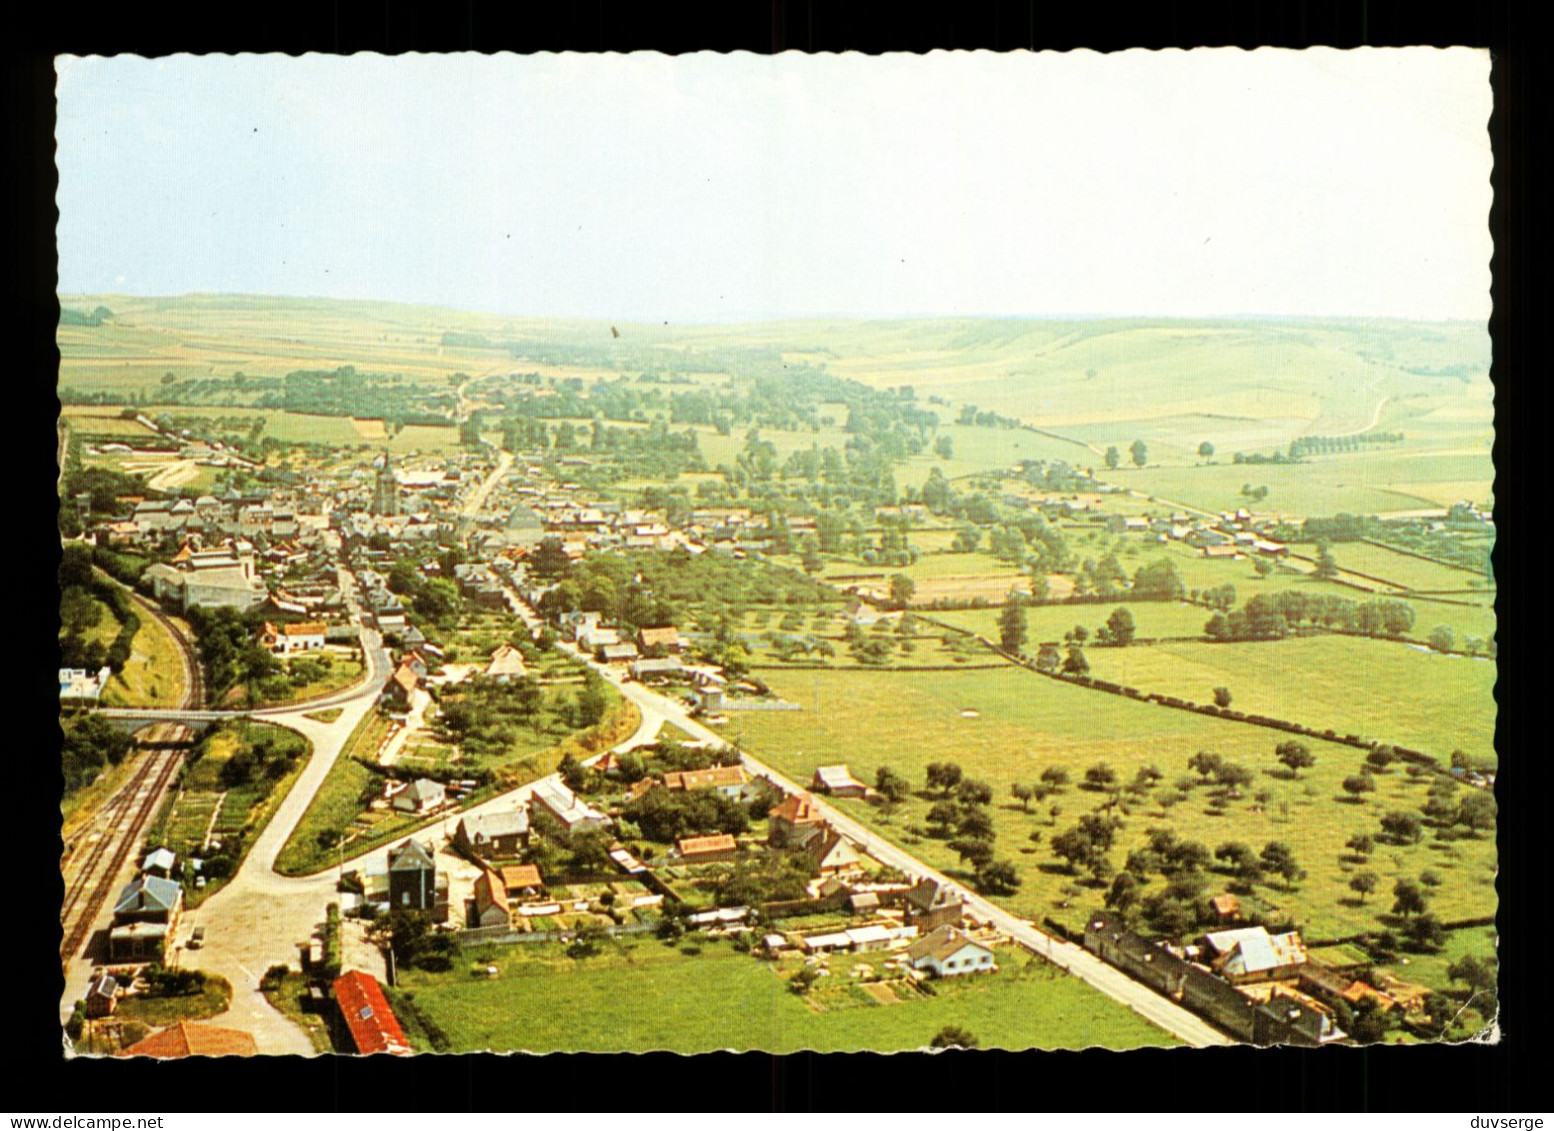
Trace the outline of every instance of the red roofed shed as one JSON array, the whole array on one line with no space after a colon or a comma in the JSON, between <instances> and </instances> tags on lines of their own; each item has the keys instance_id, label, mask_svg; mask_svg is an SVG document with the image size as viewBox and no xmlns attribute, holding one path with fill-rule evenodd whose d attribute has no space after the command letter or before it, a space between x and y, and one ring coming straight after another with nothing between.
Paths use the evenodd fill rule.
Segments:
<instances>
[{"instance_id":1,"label":"red roofed shed","mask_svg":"<svg viewBox=\"0 0 1554 1131\"><path fill-rule=\"evenodd\" d=\"M388 1053L403 1055L413 1051L376 979L362 971L348 971L334 981L335 999L358 1051L363 1054Z\"/></svg>"}]
</instances>

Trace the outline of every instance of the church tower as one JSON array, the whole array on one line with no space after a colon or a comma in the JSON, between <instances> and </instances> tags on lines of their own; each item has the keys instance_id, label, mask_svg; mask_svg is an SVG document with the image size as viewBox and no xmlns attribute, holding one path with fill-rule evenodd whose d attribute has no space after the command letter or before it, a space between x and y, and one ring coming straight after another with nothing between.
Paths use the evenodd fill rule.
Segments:
<instances>
[{"instance_id":1,"label":"church tower","mask_svg":"<svg viewBox=\"0 0 1554 1131\"><path fill-rule=\"evenodd\" d=\"M393 471L389 454L385 451L376 464L376 471L372 513L381 516L396 516L400 514L400 506L398 484Z\"/></svg>"}]
</instances>

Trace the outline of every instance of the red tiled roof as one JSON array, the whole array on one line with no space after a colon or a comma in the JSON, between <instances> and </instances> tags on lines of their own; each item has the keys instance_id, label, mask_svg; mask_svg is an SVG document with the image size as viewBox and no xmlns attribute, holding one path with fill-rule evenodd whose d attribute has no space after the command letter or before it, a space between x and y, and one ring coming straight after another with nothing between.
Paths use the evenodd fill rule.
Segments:
<instances>
[{"instance_id":1,"label":"red tiled roof","mask_svg":"<svg viewBox=\"0 0 1554 1131\"><path fill-rule=\"evenodd\" d=\"M375 978L361 971L348 971L335 980L333 986L336 1001L359 1052L363 1054L383 1053L406 1054L412 1050L381 988Z\"/></svg>"},{"instance_id":2,"label":"red tiled roof","mask_svg":"<svg viewBox=\"0 0 1554 1131\"><path fill-rule=\"evenodd\" d=\"M160 1058L174 1058L190 1056L257 1056L257 1046L253 1034L243 1031L182 1021L169 1028L159 1031L124 1049L119 1056L148 1056Z\"/></svg>"},{"instance_id":3,"label":"red tiled roof","mask_svg":"<svg viewBox=\"0 0 1554 1131\"><path fill-rule=\"evenodd\" d=\"M703 770L673 771L664 774L664 783L671 790L696 790L744 784L748 778L741 766L721 766Z\"/></svg>"},{"instance_id":4,"label":"red tiled roof","mask_svg":"<svg viewBox=\"0 0 1554 1131\"><path fill-rule=\"evenodd\" d=\"M502 867L499 872L502 882L506 889L517 889L531 887L543 887L543 881L537 866L530 864L525 865L510 865Z\"/></svg>"},{"instance_id":5,"label":"red tiled roof","mask_svg":"<svg viewBox=\"0 0 1554 1131\"><path fill-rule=\"evenodd\" d=\"M682 856L713 853L730 852L737 848L737 843L733 835L727 834L715 834L696 837L682 838L677 843L677 848Z\"/></svg>"},{"instance_id":6,"label":"red tiled roof","mask_svg":"<svg viewBox=\"0 0 1554 1131\"><path fill-rule=\"evenodd\" d=\"M790 795L770 810L769 816L796 824L820 822L822 818L811 797L803 793Z\"/></svg>"}]
</instances>

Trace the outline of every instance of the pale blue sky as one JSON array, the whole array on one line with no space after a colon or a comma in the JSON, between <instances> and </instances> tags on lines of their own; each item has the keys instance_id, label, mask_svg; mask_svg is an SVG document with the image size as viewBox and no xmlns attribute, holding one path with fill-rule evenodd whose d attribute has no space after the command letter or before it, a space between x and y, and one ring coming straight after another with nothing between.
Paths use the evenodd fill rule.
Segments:
<instances>
[{"instance_id":1,"label":"pale blue sky","mask_svg":"<svg viewBox=\"0 0 1554 1131\"><path fill-rule=\"evenodd\" d=\"M253 293L387 299L523 315L678 321L814 315L1311 314L1486 318L1489 310L1489 61L1482 51L1404 51L894 56L412 56L60 59L60 290L65 293Z\"/></svg>"}]
</instances>

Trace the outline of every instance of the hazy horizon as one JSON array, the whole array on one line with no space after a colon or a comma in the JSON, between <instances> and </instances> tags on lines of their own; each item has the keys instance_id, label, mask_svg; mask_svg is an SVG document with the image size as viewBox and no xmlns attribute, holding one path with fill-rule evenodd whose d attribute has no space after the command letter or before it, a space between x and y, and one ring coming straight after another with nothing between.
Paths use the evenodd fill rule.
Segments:
<instances>
[{"instance_id":1,"label":"hazy horizon","mask_svg":"<svg viewBox=\"0 0 1554 1131\"><path fill-rule=\"evenodd\" d=\"M497 318L626 326L687 326L746 325L803 322L907 322L954 321L1053 322L1146 321L1200 323L1221 321L1242 322L1408 322L1426 324L1467 324L1488 326L1485 318L1326 313L1289 314L1273 312L1239 311L1211 312L1200 314L1159 314L1147 312L1051 312L1020 313L948 312L812 313L767 316L734 314L659 320L649 320L585 314L548 315L517 310L455 306L447 303L367 296L242 292L191 291L182 293L138 294L122 291L56 291L59 300L87 300L178 301L208 299L283 301L395 306Z\"/></svg>"},{"instance_id":2,"label":"hazy horizon","mask_svg":"<svg viewBox=\"0 0 1554 1131\"><path fill-rule=\"evenodd\" d=\"M684 325L829 319L1382 318L1484 322L1490 310L1489 59L1481 50L1420 50L946 54L923 56L236 56L59 59L59 293L163 297L214 294L393 302L512 317Z\"/></svg>"}]
</instances>

